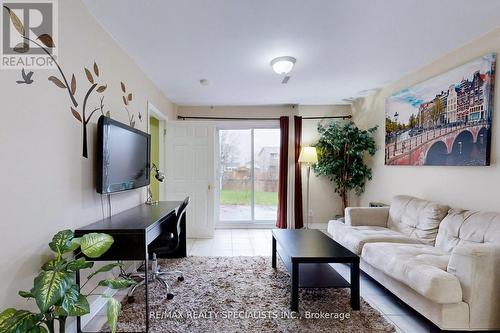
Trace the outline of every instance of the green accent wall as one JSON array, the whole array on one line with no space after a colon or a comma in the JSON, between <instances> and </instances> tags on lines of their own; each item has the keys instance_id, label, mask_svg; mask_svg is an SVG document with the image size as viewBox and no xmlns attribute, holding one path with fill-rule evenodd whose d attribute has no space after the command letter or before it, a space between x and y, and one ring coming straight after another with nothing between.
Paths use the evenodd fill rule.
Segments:
<instances>
[{"instance_id":1,"label":"green accent wall","mask_svg":"<svg viewBox=\"0 0 500 333\"><path fill-rule=\"evenodd\" d=\"M150 126L151 142L151 162L158 166L159 164L159 120L150 116L149 122ZM151 181L151 185L150 185L154 200L159 200L159 182L155 179L152 173Z\"/></svg>"}]
</instances>

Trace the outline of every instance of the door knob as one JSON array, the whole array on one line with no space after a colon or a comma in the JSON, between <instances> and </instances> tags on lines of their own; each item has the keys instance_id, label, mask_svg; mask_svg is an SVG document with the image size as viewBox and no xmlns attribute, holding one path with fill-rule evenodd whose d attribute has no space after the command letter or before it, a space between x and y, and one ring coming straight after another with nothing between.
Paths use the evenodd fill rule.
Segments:
<instances>
[{"instance_id":1,"label":"door knob","mask_svg":"<svg viewBox=\"0 0 500 333\"><path fill-rule=\"evenodd\" d=\"M212 185L210 184L208 184L208 190L211 190L212 189Z\"/></svg>"}]
</instances>

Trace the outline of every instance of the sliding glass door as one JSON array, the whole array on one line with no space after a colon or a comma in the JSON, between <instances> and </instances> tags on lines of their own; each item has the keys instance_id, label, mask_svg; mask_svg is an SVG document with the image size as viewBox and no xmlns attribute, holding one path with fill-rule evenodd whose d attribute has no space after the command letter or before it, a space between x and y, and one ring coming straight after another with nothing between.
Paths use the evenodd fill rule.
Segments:
<instances>
[{"instance_id":1,"label":"sliding glass door","mask_svg":"<svg viewBox=\"0 0 500 333\"><path fill-rule=\"evenodd\" d=\"M263 128L256 126L249 126L245 128L240 128L245 125L240 125L233 128L225 128L219 129L219 193L218 211L219 215L219 225L233 226L266 225L274 225L277 217L279 156L280 137L279 128Z\"/></svg>"}]
</instances>

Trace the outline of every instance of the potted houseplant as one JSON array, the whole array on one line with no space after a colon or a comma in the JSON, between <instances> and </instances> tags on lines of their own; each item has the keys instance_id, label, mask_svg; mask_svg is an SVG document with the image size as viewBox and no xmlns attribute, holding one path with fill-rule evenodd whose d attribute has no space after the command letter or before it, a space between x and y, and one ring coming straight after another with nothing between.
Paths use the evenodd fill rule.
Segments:
<instances>
[{"instance_id":1,"label":"potted houseplant","mask_svg":"<svg viewBox=\"0 0 500 333\"><path fill-rule=\"evenodd\" d=\"M366 153L372 156L376 153L376 145L372 134L377 130L377 126L365 130L361 130L352 122L342 124L337 122L332 122L326 125L319 124L318 127L320 138L316 146L318 154L318 163L314 165L313 169L316 175L327 176L335 185L335 191L341 196L343 212L348 205L348 194L352 189L358 195L363 193L366 181L372 179L372 173L370 168L366 164L364 160Z\"/></svg>"},{"instance_id":2,"label":"potted houseplant","mask_svg":"<svg viewBox=\"0 0 500 333\"><path fill-rule=\"evenodd\" d=\"M89 258L97 258L101 256L110 248L114 241L111 235L100 233L90 233L76 239L71 230L65 230L57 233L52 239L49 246L54 256L41 267L41 271L34 280L33 288L29 291L19 291L19 296L34 300L38 308L38 312L9 308L0 313L0 332L5 333L55 333L56 323L58 323L60 333L65 333L66 319L71 316L82 316L91 312L87 297L91 295L98 295L107 298L107 320L112 332L116 330L117 319L121 308L121 303L109 296L95 293L96 289L100 286L108 287L114 289L128 288L136 282L127 278L117 278L105 279L98 282L95 288L86 294L82 293L75 282L76 271L92 268L94 263L78 255L82 254ZM92 272L82 286L86 285L91 279L100 273L111 271L115 267L121 267L122 263L112 263L103 266Z\"/></svg>"}]
</instances>

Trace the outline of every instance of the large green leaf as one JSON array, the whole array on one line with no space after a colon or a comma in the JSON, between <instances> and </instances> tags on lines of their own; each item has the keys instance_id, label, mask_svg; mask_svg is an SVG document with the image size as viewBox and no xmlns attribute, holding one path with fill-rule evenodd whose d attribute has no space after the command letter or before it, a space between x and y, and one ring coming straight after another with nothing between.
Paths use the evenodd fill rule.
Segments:
<instances>
[{"instance_id":1,"label":"large green leaf","mask_svg":"<svg viewBox=\"0 0 500 333\"><path fill-rule=\"evenodd\" d=\"M4 322L15 314L17 310L13 308L9 308L0 313L0 328Z\"/></svg>"},{"instance_id":2,"label":"large green leaf","mask_svg":"<svg viewBox=\"0 0 500 333\"><path fill-rule=\"evenodd\" d=\"M81 250L87 257L92 258L98 258L103 254L110 248L114 241L112 236L106 234L100 233L90 233L83 236L81 240Z\"/></svg>"},{"instance_id":3,"label":"large green leaf","mask_svg":"<svg viewBox=\"0 0 500 333\"><path fill-rule=\"evenodd\" d=\"M66 252L71 245L71 241L73 238L73 232L70 230L64 230L57 233L49 244L49 247L55 252L59 254L62 254Z\"/></svg>"},{"instance_id":4,"label":"large green leaf","mask_svg":"<svg viewBox=\"0 0 500 333\"><path fill-rule=\"evenodd\" d=\"M119 289L126 288L132 286L136 284L136 281L135 281L131 279L106 279L99 282L99 286L103 286L108 287L114 289Z\"/></svg>"},{"instance_id":5,"label":"large green leaf","mask_svg":"<svg viewBox=\"0 0 500 333\"><path fill-rule=\"evenodd\" d=\"M19 296L20 296L24 298L34 298L33 294L30 292L24 291L20 291L18 292Z\"/></svg>"},{"instance_id":6,"label":"large green leaf","mask_svg":"<svg viewBox=\"0 0 500 333\"><path fill-rule=\"evenodd\" d=\"M26 333L48 333L47 329L45 327L41 326L36 326L32 328Z\"/></svg>"},{"instance_id":7,"label":"large green leaf","mask_svg":"<svg viewBox=\"0 0 500 333\"><path fill-rule=\"evenodd\" d=\"M107 321L112 333L115 333L116 331L118 316L121 309L121 303L113 298L109 298L108 302L107 303Z\"/></svg>"},{"instance_id":8,"label":"large green leaf","mask_svg":"<svg viewBox=\"0 0 500 333\"><path fill-rule=\"evenodd\" d=\"M77 301L71 306L68 312L70 316L82 316L90 313L90 306L85 296L81 294L78 297Z\"/></svg>"},{"instance_id":9,"label":"large green leaf","mask_svg":"<svg viewBox=\"0 0 500 333\"><path fill-rule=\"evenodd\" d=\"M99 273L111 271L113 268L118 267L122 267L123 265L123 263L110 263L112 264L108 264L101 267L91 274L89 275L87 279L91 279L94 276Z\"/></svg>"},{"instance_id":10,"label":"large green leaf","mask_svg":"<svg viewBox=\"0 0 500 333\"><path fill-rule=\"evenodd\" d=\"M81 316L90 313L90 307L88 302L85 296L79 293L77 284L73 286L67 290L64 296L63 301L61 307L69 316Z\"/></svg>"},{"instance_id":11,"label":"large green leaf","mask_svg":"<svg viewBox=\"0 0 500 333\"><path fill-rule=\"evenodd\" d=\"M71 272L74 272L81 269L94 267L93 266L94 264L94 262L87 262L85 258L80 258L69 262L66 266L66 269Z\"/></svg>"},{"instance_id":12,"label":"large green leaf","mask_svg":"<svg viewBox=\"0 0 500 333\"><path fill-rule=\"evenodd\" d=\"M81 242L81 238L73 238L70 243L68 247L64 252L65 253L72 252L76 250L80 247Z\"/></svg>"},{"instance_id":13,"label":"large green leaf","mask_svg":"<svg viewBox=\"0 0 500 333\"><path fill-rule=\"evenodd\" d=\"M57 259L53 259L43 264L44 265L40 268L45 271L56 271L60 270L61 266L67 262L65 260Z\"/></svg>"},{"instance_id":14,"label":"large green leaf","mask_svg":"<svg viewBox=\"0 0 500 333\"><path fill-rule=\"evenodd\" d=\"M37 304L41 312L44 313L48 311L50 307L54 305L61 300L65 293L71 286L74 282L70 273L56 271L43 271L34 279L34 286L31 292L34 296Z\"/></svg>"},{"instance_id":15,"label":"large green leaf","mask_svg":"<svg viewBox=\"0 0 500 333\"><path fill-rule=\"evenodd\" d=\"M11 308L4 311L0 314L0 332L5 333L21 333L28 332L40 323L42 316L41 314L35 314L25 310L16 310Z\"/></svg>"}]
</instances>

